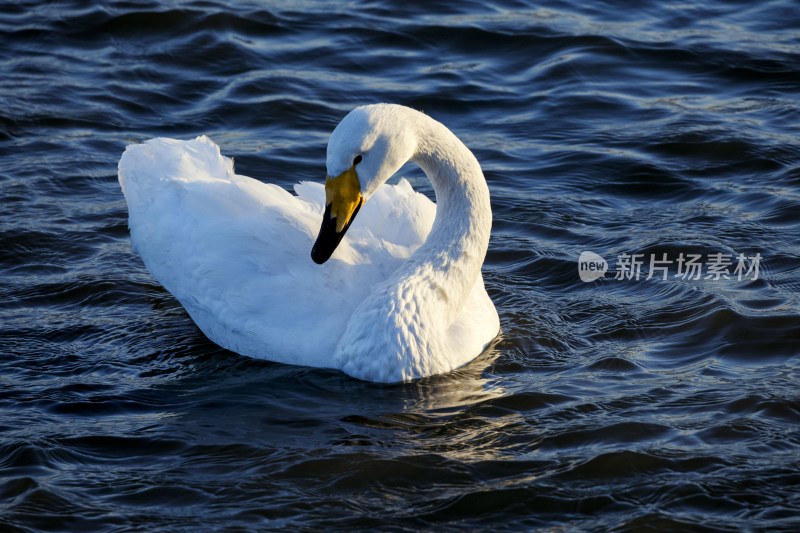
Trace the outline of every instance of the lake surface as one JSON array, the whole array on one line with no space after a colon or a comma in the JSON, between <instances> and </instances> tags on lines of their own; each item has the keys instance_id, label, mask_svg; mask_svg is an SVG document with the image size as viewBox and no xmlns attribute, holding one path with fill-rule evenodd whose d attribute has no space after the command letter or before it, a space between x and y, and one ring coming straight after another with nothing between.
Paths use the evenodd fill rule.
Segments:
<instances>
[{"instance_id":1,"label":"lake surface","mask_svg":"<svg viewBox=\"0 0 800 533\"><path fill-rule=\"evenodd\" d=\"M295 528L419 530L800 530L800 10L794 0L675 2L492 2L428 2L423 10L402 9L387 2L128 1L5 2L0 9L0 469L0 531L191 531ZM174 298L152 279L129 244L126 207L115 173L124 146L157 136L189 138L206 133L236 160L237 172L288 187L299 180L324 180L326 139L339 120L356 105L384 101L413 106L445 123L472 149L483 166L492 196L494 227L483 276L500 314L503 334L494 347L467 367L447 375L391 386L363 383L336 372L247 359L210 344ZM609 266L604 279L582 282L577 259L584 250L598 254ZM402 174L428 196L433 191L420 170L408 165ZM627 253L643 262L640 278L621 271ZM690 254L699 256L700 280L683 269ZM650 269L650 261L665 259L666 269Z\"/></svg>"}]
</instances>

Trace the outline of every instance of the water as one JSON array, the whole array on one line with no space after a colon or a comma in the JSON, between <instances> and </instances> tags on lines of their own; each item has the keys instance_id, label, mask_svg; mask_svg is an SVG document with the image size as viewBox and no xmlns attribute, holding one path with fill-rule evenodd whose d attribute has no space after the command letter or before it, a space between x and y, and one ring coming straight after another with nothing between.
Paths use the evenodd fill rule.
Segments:
<instances>
[{"instance_id":1,"label":"water","mask_svg":"<svg viewBox=\"0 0 800 533\"><path fill-rule=\"evenodd\" d=\"M644 530L648 529L797 530L800 526L800 57L799 11L792 0L753 2L565 2L433 2L413 13L381 1L344 3L195 1L7 2L0 8L0 269L0 530L179 531L274 528L519 529ZM126 207L116 179L116 164L126 144L157 136L211 136L244 174L288 186L301 179L323 180L325 147L330 131L352 106L385 100L420 108L446 124L472 148L485 169L496 217L484 277L501 316L503 335L493 349L457 373L390 387L360 382L334 372L250 360L218 348L205 339L176 301L154 281L129 246ZM619 254L762 254L758 279L698 280L670 279L579 281L576 258L586 249L604 257L613 271ZM432 192L418 168L403 171L422 192Z\"/></svg>"}]
</instances>

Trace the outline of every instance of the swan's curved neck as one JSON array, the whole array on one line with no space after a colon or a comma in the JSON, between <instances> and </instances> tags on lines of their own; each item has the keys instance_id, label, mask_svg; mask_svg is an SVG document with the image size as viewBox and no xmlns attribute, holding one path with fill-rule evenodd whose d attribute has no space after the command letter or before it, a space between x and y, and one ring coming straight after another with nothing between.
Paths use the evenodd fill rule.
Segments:
<instances>
[{"instance_id":1,"label":"swan's curved neck","mask_svg":"<svg viewBox=\"0 0 800 533\"><path fill-rule=\"evenodd\" d=\"M460 333L451 334L451 330L481 275L480 270L487 250L491 226L491 212L488 188L477 160L461 141L443 125L420 113L408 110L412 115L402 122L415 129L416 147L411 157L423 170L432 182L436 194L437 210L435 221L426 241L410 258L382 283L378 284L352 315L338 345L334 359L342 370L354 376L369 376L380 381L399 381L450 370L468 354L457 354Z\"/></svg>"},{"instance_id":2,"label":"swan's curved neck","mask_svg":"<svg viewBox=\"0 0 800 533\"><path fill-rule=\"evenodd\" d=\"M454 319L480 275L480 271L488 246L492 218L488 188L479 164L470 150L446 127L423 114L415 123L417 128L417 150L411 159L419 165L431 181L436 195L437 212L434 224L427 240L401 269L400 275L417 282L416 292L420 298L429 298L425 307L436 313L442 313L449 323Z\"/></svg>"}]
</instances>

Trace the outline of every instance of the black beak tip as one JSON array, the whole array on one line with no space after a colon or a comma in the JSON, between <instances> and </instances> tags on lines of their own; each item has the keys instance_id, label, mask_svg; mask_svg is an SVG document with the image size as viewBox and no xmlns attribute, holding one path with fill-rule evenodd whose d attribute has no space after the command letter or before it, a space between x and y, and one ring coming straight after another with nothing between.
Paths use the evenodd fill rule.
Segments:
<instances>
[{"instance_id":1,"label":"black beak tip","mask_svg":"<svg viewBox=\"0 0 800 533\"><path fill-rule=\"evenodd\" d=\"M331 254L326 254L320 251L319 247L315 245L312 249L311 254L311 258L315 263L320 265L324 263L329 259Z\"/></svg>"},{"instance_id":2,"label":"black beak tip","mask_svg":"<svg viewBox=\"0 0 800 533\"><path fill-rule=\"evenodd\" d=\"M311 255L312 260L317 264L323 264L330 258L342 239L359 210L361 205L357 206L350 219L341 232L336 232L336 220L330 216L331 205L327 204L319 234L312 248Z\"/></svg>"}]
</instances>

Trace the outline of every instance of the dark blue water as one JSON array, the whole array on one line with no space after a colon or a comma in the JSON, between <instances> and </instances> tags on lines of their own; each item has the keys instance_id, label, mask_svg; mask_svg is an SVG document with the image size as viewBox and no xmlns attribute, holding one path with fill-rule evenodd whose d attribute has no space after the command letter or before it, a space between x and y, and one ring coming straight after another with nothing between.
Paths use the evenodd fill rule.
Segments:
<instances>
[{"instance_id":1,"label":"dark blue water","mask_svg":"<svg viewBox=\"0 0 800 533\"><path fill-rule=\"evenodd\" d=\"M794 0L674 2L479 2L429 2L423 10L383 2L125 1L4 2L0 16L0 531L182 531L317 528L621 530L798 530L800 521L800 9ZM448 125L478 155L490 186L495 222L484 272L504 333L492 350L456 373L391 387L357 381L338 373L249 360L218 348L205 339L175 299L151 278L129 245L126 208L115 169L125 145L156 136L212 136L243 174L289 186L299 180L323 180L326 137L355 105L384 101L416 107ZM677 277L677 261L663 277L613 280L618 256L626 253L674 260L681 254L762 256L758 277L695 280ZM607 279L584 283L578 276L578 255L588 249L609 261ZM403 171L426 194L433 192L418 169Z\"/></svg>"}]
</instances>

